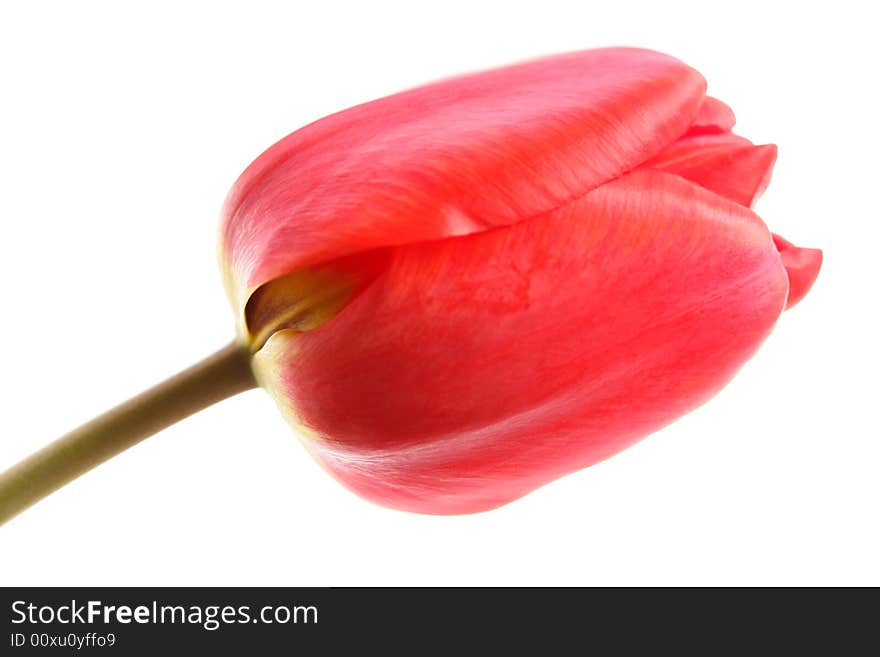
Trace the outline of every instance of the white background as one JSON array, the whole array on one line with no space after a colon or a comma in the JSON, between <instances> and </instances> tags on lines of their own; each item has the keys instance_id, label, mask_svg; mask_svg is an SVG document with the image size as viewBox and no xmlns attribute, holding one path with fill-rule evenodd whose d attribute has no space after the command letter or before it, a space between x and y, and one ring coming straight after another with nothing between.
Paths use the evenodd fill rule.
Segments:
<instances>
[{"instance_id":1,"label":"white background","mask_svg":"<svg viewBox=\"0 0 880 657\"><path fill-rule=\"evenodd\" d=\"M431 79L556 52L607 45L636 45L668 51L702 71L714 93L736 108L740 134L781 148L774 182L757 209L772 228L801 245L824 248L826 264L812 293L789 314L736 380L709 404L624 453L490 513L464 517L425 517L380 509L347 492L310 459L265 393L255 390L216 406L140 444L0 528L0 585L721 584L880 584L878 380L878 117L876 21L869 16L870 3L758 3L582 2L364 3L143 3L4 3L0 12L0 276L2 295L0 406L0 467L6 467L58 435L218 348L232 338L233 322L216 267L217 216L227 190L244 166L276 139L324 114Z\"/></svg>"}]
</instances>

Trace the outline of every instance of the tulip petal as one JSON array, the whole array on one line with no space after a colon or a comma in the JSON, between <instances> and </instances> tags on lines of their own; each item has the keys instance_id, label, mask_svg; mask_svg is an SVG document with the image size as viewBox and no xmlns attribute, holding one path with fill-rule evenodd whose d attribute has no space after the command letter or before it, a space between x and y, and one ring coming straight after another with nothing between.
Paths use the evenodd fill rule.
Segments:
<instances>
[{"instance_id":1,"label":"tulip petal","mask_svg":"<svg viewBox=\"0 0 880 657\"><path fill-rule=\"evenodd\" d=\"M650 168L661 168L674 165L680 161L688 161L699 157L717 150L731 150L754 145L748 139L729 132L694 135L687 134L670 144L655 156L640 166Z\"/></svg>"},{"instance_id":2,"label":"tulip petal","mask_svg":"<svg viewBox=\"0 0 880 657\"><path fill-rule=\"evenodd\" d=\"M753 145L748 140L730 133L681 138L643 166L645 166L679 175L723 196L749 207L753 206L769 184L777 154L776 145Z\"/></svg>"},{"instance_id":3,"label":"tulip petal","mask_svg":"<svg viewBox=\"0 0 880 657\"><path fill-rule=\"evenodd\" d=\"M551 480L608 457L701 404L721 388L765 338L782 310L789 285L765 224L748 209L668 173L648 169L631 172L562 207L525 222L477 234L391 248L387 269L333 319L312 331L279 330L253 358L257 375L288 415L311 436L306 445L343 483L373 501L397 508L430 513L462 513L486 510L510 501Z\"/></svg>"},{"instance_id":4,"label":"tulip petal","mask_svg":"<svg viewBox=\"0 0 880 657\"><path fill-rule=\"evenodd\" d=\"M688 135L692 136L706 134L728 132L734 127L736 121L734 111L723 102L713 97L706 96L697 116L688 131Z\"/></svg>"},{"instance_id":5,"label":"tulip petal","mask_svg":"<svg viewBox=\"0 0 880 657\"><path fill-rule=\"evenodd\" d=\"M645 50L614 48L568 54L447 80L363 104L320 120L284 138L261 155L241 176L230 193L223 212L222 249L230 294L240 314L250 293L264 283L303 268L365 250L485 231L545 213L580 196L651 157L687 130L703 102L705 83L700 74L670 56Z\"/></svg>"},{"instance_id":6,"label":"tulip petal","mask_svg":"<svg viewBox=\"0 0 880 657\"><path fill-rule=\"evenodd\" d=\"M822 264L823 256L822 251L818 249L797 247L778 235L773 234L773 241L778 250L789 279L789 291L786 309L793 307L809 292L817 277Z\"/></svg>"}]
</instances>

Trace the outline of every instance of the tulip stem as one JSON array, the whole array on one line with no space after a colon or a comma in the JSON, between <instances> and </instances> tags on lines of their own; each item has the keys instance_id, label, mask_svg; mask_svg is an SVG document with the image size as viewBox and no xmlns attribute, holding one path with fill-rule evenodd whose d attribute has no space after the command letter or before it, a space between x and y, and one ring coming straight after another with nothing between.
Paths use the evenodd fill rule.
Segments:
<instances>
[{"instance_id":1,"label":"tulip stem","mask_svg":"<svg viewBox=\"0 0 880 657\"><path fill-rule=\"evenodd\" d=\"M215 403L256 386L250 363L250 352L240 344L233 343L200 362L101 415L53 442L0 475L0 525L72 480L149 436Z\"/></svg>"}]
</instances>

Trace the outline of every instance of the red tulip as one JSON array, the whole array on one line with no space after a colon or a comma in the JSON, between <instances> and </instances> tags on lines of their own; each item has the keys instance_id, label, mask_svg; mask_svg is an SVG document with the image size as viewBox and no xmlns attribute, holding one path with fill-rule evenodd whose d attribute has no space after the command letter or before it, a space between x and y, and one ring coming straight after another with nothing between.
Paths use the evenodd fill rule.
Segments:
<instances>
[{"instance_id":1,"label":"red tulip","mask_svg":"<svg viewBox=\"0 0 880 657\"><path fill-rule=\"evenodd\" d=\"M253 353L258 380L273 394L288 417L309 434L308 447L344 485L383 505L426 513L465 513L495 508L565 474L605 459L699 405L724 386L767 336L784 308L800 300L817 277L822 252L798 248L771 233L750 207L767 185L776 155L775 146L758 146L730 132L735 118L727 105L705 95L705 82L697 71L666 55L635 49L606 49L573 53L440 82L358 106L317 121L274 144L243 173L227 200L222 228L222 253L241 338Z\"/></svg>"}]
</instances>

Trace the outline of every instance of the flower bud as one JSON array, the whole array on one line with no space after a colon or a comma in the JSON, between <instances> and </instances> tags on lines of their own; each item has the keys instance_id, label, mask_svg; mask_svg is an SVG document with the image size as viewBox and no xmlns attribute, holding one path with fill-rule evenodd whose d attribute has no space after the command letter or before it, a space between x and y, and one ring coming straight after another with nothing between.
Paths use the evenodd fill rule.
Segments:
<instances>
[{"instance_id":1,"label":"flower bud","mask_svg":"<svg viewBox=\"0 0 880 657\"><path fill-rule=\"evenodd\" d=\"M427 513L468 513L497 507L565 474L607 458L701 404L724 386L767 336L784 308L803 297L817 276L822 252L798 248L772 234L750 207L768 184L777 151L732 134L734 115L724 103L705 95L705 82L697 71L666 55L638 49L601 49L568 54L444 81L370 102L321 119L272 145L242 175L227 198L222 225L222 258L229 292L259 380L270 391L289 420L303 430L309 450L346 486L381 505Z\"/></svg>"}]
</instances>

